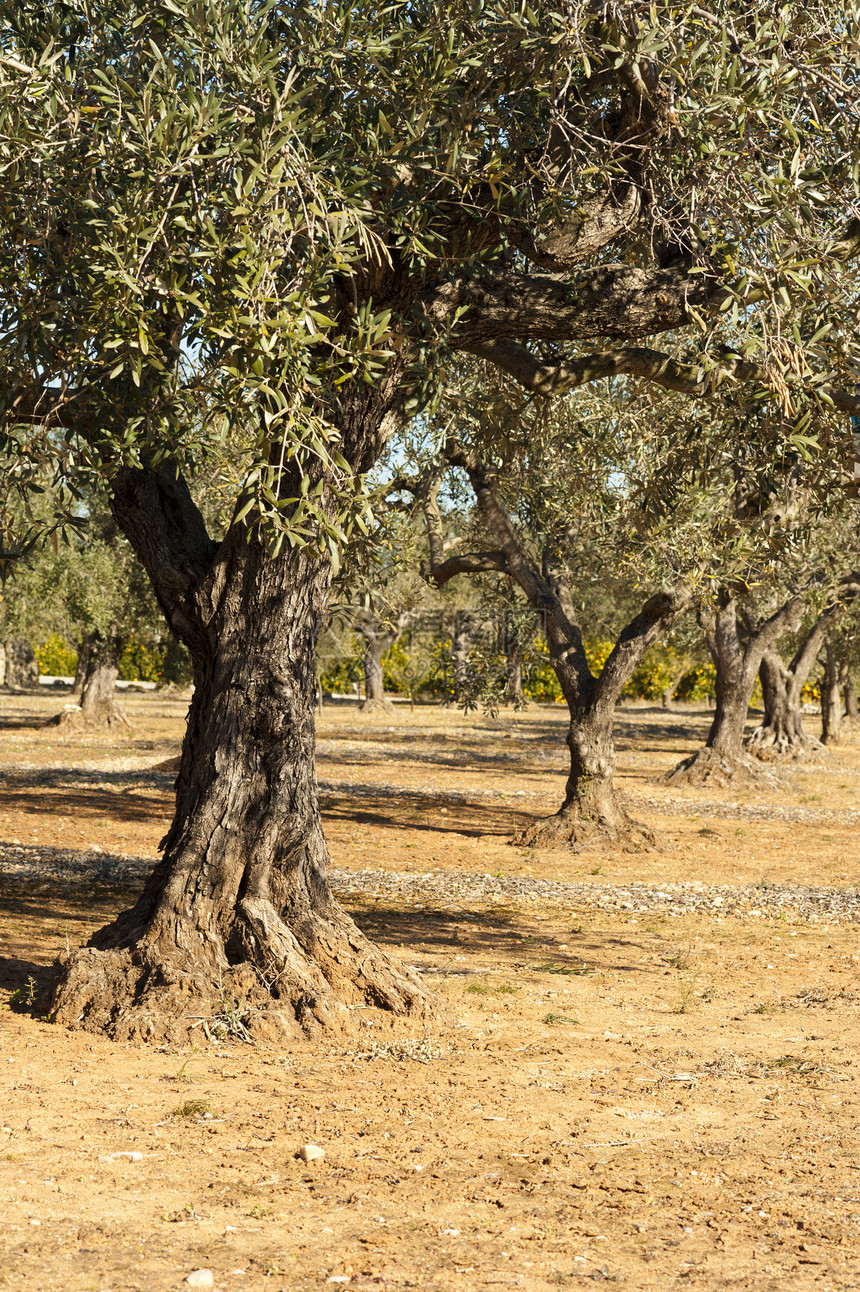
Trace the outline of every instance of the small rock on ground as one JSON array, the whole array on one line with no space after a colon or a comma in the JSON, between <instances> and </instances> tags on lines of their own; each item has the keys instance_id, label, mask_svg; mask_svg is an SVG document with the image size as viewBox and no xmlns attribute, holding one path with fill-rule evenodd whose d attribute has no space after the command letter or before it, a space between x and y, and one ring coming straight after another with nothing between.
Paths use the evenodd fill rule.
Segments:
<instances>
[{"instance_id":1,"label":"small rock on ground","mask_svg":"<svg viewBox=\"0 0 860 1292\"><path fill-rule=\"evenodd\" d=\"M325 1157L325 1152L321 1147L311 1144L307 1144L300 1149L298 1155L300 1159L306 1162L322 1159Z\"/></svg>"},{"instance_id":2,"label":"small rock on ground","mask_svg":"<svg viewBox=\"0 0 860 1292\"><path fill-rule=\"evenodd\" d=\"M187 1275L185 1282L192 1287L212 1287L214 1284L214 1276L210 1269L202 1268L193 1271Z\"/></svg>"}]
</instances>

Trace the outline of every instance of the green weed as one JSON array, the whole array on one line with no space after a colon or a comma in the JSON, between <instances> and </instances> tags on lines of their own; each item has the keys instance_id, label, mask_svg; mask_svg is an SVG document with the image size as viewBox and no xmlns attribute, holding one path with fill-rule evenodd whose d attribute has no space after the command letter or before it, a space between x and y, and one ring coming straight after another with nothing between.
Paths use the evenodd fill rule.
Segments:
<instances>
[{"instance_id":1,"label":"green weed","mask_svg":"<svg viewBox=\"0 0 860 1292\"><path fill-rule=\"evenodd\" d=\"M174 1112L174 1116L187 1118L196 1116L201 1117L208 1113L212 1112L207 1100L198 1098L199 1099L189 1099L178 1105Z\"/></svg>"}]
</instances>

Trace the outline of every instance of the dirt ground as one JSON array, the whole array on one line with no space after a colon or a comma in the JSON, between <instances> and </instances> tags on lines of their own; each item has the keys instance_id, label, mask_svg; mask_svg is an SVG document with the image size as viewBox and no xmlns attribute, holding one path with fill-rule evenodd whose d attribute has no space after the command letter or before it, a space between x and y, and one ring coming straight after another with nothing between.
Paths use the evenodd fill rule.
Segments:
<instances>
[{"instance_id":1,"label":"dirt ground","mask_svg":"<svg viewBox=\"0 0 860 1292\"><path fill-rule=\"evenodd\" d=\"M134 729L102 738L63 736L39 723L62 706L63 696L39 694L0 698L0 844L24 851L40 846L75 850L94 864L73 878L0 879L0 1287L76 1292L181 1289L206 1269L218 1289L372 1289L575 1288L614 1282L637 1288L840 1289L860 1286L860 1176L858 1016L860 958L855 923L807 919L790 908L779 918L631 909L618 911L531 900L473 900L463 888L429 902L402 877L467 873L587 883L600 890L631 884L808 885L838 888L859 918L860 855L849 810L859 806L860 744L856 735L814 765L789 771L783 788L738 792L667 790L657 778L703 739L708 715L627 708L618 717L620 784L660 841L654 852L528 852L508 844L512 829L557 807L564 780L563 714L547 707L488 718L421 708L384 721L363 719L349 706L328 708L320 720L320 774L331 851L339 874L364 872L364 896L346 902L365 929L422 971L444 1002L439 1020L417 1032L356 1014L354 1035L282 1053L205 1040L185 1050L149 1050L59 1029L22 1010L43 967L131 902L135 890L103 881L99 853L153 858L171 812L169 776L150 772L177 754L186 702L157 694L125 699ZM326 1155L307 1163L296 1154L311 1142Z\"/></svg>"}]
</instances>

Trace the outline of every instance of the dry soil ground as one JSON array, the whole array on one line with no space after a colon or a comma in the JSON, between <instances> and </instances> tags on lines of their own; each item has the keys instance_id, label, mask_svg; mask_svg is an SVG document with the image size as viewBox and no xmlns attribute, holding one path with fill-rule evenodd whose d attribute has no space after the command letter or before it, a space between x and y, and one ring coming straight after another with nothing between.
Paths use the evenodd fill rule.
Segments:
<instances>
[{"instance_id":1,"label":"dry soil ground","mask_svg":"<svg viewBox=\"0 0 860 1292\"><path fill-rule=\"evenodd\" d=\"M178 750L184 702L157 695L130 699L133 732L105 738L63 738L39 724L64 698L33 694L0 699L0 1285L31 1289L181 1289L192 1270L209 1269L217 1289L579 1288L615 1282L631 1287L834 1289L860 1286L860 1147L857 1122L860 860L856 841L860 751L855 738L814 767L787 772L787 788L743 793L666 790L656 778L702 738L708 716L628 709L619 716L621 786L661 841L652 853L525 853L506 842L514 825L553 809L563 786L563 717L549 708L485 719L426 709L368 723L349 707L327 709L320 724L320 776L339 892L367 930L421 969L447 1004L448 1016L417 1036L358 1023L353 1037L282 1053L205 1040L180 1053L137 1048L58 1029L21 1010L42 968L129 902L170 816L170 774L155 769ZM326 1156L307 1165L295 1154L312 1141Z\"/></svg>"}]
</instances>

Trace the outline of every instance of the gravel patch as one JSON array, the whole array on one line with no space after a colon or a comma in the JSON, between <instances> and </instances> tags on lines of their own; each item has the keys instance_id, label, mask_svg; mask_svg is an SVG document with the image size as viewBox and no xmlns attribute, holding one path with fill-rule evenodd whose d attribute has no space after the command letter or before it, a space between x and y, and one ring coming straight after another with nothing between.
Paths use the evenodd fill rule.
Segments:
<instances>
[{"instance_id":1,"label":"gravel patch","mask_svg":"<svg viewBox=\"0 0 860 1292\"><path fill-rule=\"evenodd\" d=\"M634 883L625 885L564 882L531 877L512 877L457 871L423 873L332 869L332 885L339 899L379 897L414 906L431 902L439 908L466 909L477 903L517 902L527 905L550 905L617 913L706 914L711 917L780 918L811 924L860 923L860 891L846 888L794 885L707 885L697 882L657 885ZM9 893L39 891L42 885L106 884L119 887L142 883L157 860L91 850L58 849L45 846L0 846L0 883Z\"/></svg>"},{"instance_id":2,"label":"gravel patch","mask_svg":"<svg viewBox=\"0 0 860 1292\"><path fill-rule=\"evenodd\" d=\"M415 899L433 899L435 904L465 905L479 901L515 901L532 904L635 913L732 915L753 918L787 917L800 922L860 923L860 890L798 885L707 885L697 882L652 885L639 883L619 885L560 882L529 877L507 877L451 871L420 875L372 870L355 871L332 871L333 886L339 897L386 896Z\"/></svg>"},{"instance_id":3,"label":"gravel patch","mask_svg":"<svg viewBox=\"0 0 860 1292\"><path fill-rule=\"evenodd\" d=\"M839 824L856 824L860 819L860 810L854 809L833 810L768 804L745 804L734 801L718 801L707 799L676 799L667 802L658 798L627 791L625 795L632 803L664 815L706 816L727 819L759 821L777 820L782 821Z\"/></svg>"}]
</instances>

